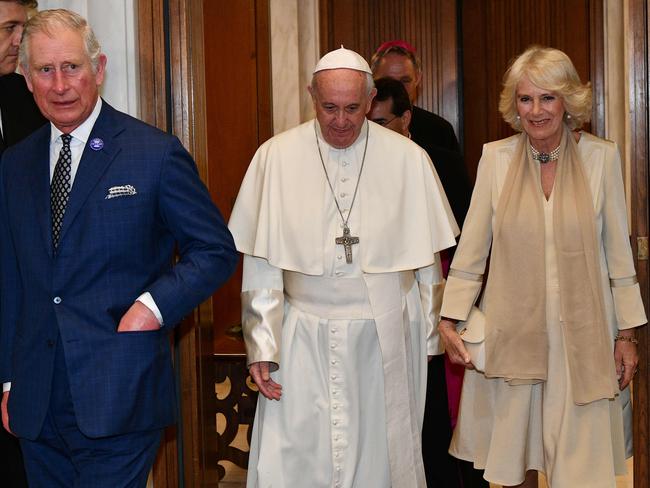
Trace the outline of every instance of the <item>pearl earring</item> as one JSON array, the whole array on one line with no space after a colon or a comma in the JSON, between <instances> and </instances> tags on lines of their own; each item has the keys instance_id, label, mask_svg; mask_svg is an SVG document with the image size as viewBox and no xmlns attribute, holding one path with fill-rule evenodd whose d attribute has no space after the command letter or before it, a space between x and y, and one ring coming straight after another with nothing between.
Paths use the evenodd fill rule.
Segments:
<instances>
[{"instance_id":1,"label":"pearl earring","mask_svg":"<svg viewBox=\"0 0 650 488\"><path fill-rule=\"evenodd\" d=\"M520 115L517 115L516 118L518 120L520 120Z\"/></svg>"},{"instance_id":2,"label":"pearl earring","mask_svg":"<svg viewBox=\"0 0 650 488\"><path fill-rule=\"evenodd\" d=\"M568 113L566 113L566 118L567 120L572 118L570 114Z\"/></svg>"}]
</instances>

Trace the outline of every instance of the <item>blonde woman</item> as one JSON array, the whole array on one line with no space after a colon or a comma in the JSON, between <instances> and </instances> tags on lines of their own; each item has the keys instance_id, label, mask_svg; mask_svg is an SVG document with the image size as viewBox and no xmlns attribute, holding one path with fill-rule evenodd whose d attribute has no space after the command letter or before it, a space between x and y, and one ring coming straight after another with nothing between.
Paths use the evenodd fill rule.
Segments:
<instances>
[{"instance_id":1,"label":"blonde woman","mask_svg":"<svg viewBox=\"0 0 650 488\"><path fill-rule=\"evenodd\" d=\"M459 419L449 451L485 470L485 479L504 486L537 487L537 472L544 472L552 488L615 488L615 475L625 473L623 422L620 394L634 376L638 359L634 330L646 321L630 249L619 151L615 145L578 129L591 117L591 90L589 84L582 84L570 59L560 50L533 46L518 57L506 72L499 108L504 118L519 134L484 146L472 200L445 291L439 328L452 362L467 366ZM480 292L488 256L491 266L480 308L486 315L486 360L484 373L474 370L455 323L466 319Z\"/></svg>"}]
</instances>

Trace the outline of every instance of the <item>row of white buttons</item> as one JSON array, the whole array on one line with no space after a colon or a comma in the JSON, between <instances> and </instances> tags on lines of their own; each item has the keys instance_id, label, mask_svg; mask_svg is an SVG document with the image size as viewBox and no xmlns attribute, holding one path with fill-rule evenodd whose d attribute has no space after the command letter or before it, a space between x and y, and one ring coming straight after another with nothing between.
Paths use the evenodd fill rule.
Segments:
<instances>
[{"instance_id":1,"label":"row of white buttons","mask_svg":"<svg viewBox=\"0 0 650 488\"><path fill-rule=\"evenodd\" d=\"M329 328L330 336L330 364L329 373L331 398L330 396L331 414L331 421L332 443L334 459L335 475L335 487L340 487L340 477L342 468L340 463L345 442L341 433L343 428L343 419L338 415L341 415L342 404L340 402L340 391L338 386L343 379L339 370L339 360L335 355L338 344L337 337L339 334L339 329L336 325Z\"/></svg>"},{"instance_id":2,"label":"row of white buttons","mask_svg":"<svg viewBox=\"0 0 650 488\"><path fill-rule=\"evenodd\" d=\"M343 450L346 444L344 433L345 424L340 394L340 386L343 379L339 370L339 360L336 356L338 353L338 345L337 337L339 334L339 328L334 326L329 329L330 335L330 368L331 416L332 445L333 449L335 474L334 475L335 488L341 487L341 477L342 465L340 464L343 457ZM339 191L339 198L344 199L350 197L350 193L341 188ZM338 254L336 258L338 262L336 266L345 266L345 262L343 259L343 254ZM342 176L339 182L344 183L350 182L351 178L347 176ZM340 163L345 169L351 164L345 160ZM340 270L335 272L335 275L339 277L346 273ZM349 208L342 208L341 211L345 214L349 213ZM344 202L338 201L342 207ZM342 222L339 227L343 227Z\"/></svg>"}]
</instances>

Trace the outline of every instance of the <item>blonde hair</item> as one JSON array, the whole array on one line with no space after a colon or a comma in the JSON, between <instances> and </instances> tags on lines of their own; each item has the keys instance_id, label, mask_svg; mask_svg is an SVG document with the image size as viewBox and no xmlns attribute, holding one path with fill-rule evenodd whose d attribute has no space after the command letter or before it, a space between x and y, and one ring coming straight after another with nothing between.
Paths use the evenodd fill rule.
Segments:
<instances>
[{"instance_id":1,"label":"blonde hair","mask_svg":"<svg viewBox=\"0 0 650 488\"><path fill-rule=\"evenodd\" d=\"M101 48L93 31L85 19L76 13L65 9L42 10L27 21L25 25L19 50L19 55L20 63L24 71L28 71L29 63L29 46L31 37L37 33L43 33L50 37L55 37L57 29L66 29L71 30L80 34L84 42L85 50L90 60L94 72L96 72L101 54Z\"/></svg>"},{"instance_id":2,"label":"blonde hair","mask_svg":"<svg viewBox=\"0 0 650 488\"><path fill-rule=\"evenodd\" d=\"M499 110L506 122L517 131L522 131L521 121L517 116L517 86L525 75L535 85L540 88L554 93L562 99L566 113L563 120L571 130L578 128L591 119L592 101L592 95L590 83L582 84L578 74L570 58L563 52L557 49L539 46L531 46L514 60L504 75L504 81L499 103Z\"/></svg>"}]
</instances>

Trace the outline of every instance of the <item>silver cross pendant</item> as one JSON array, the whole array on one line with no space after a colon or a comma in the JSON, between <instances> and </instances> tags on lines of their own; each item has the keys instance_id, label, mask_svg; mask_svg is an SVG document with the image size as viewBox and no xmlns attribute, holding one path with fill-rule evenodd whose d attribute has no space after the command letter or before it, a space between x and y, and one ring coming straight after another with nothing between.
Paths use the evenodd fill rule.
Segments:
<instances>
[{"instance_id":1,"label":"silver cross pendant","mask_svg":"<svg viewBox=\"0 0 650 488\"><path fill-rule=\"evenodd\" d=\"M353 236L350 235L350 230L348 226L344 224L343 231L343 236L335 238L335 243L338 245L343 245L344 247L346 257L346 261L348 264L352 263L352 244L359 244L359 237Z\"/></svg>"}]
</instances>

